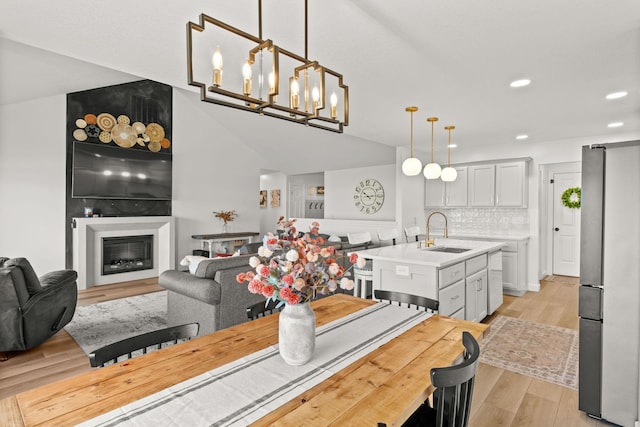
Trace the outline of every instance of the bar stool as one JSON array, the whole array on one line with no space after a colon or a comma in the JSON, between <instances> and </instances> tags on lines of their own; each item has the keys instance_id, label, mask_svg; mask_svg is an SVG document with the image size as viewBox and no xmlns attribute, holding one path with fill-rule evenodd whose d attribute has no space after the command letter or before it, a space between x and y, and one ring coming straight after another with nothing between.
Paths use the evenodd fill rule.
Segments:
<instances>
[{"instance_id":1,"label":"bar stool","mask_svg":"<svg viewBox=\"0 0 640 427\"><path fill-rule=\"evenodd\" d=\"M399 233L397 228L392 228L394 229L390 229L378 230L377 234L381 244L382 244L382 242L388 241L392 242L392 245L396 245L396 240L399 236Z\"/></svg>"},{"instance_id":2,"label":"bar stool","mask_svg":"<svg viewBox=\"0 0 640 427\"><path fill-rule=\"evenodd\" d=\"M419 241L420 228L417 226L412 226L414 227L405 228L404 230L407 243L411 242L414 238L416 242Z\"/></svg>"},{"instance_id":3,"label":"bar stool","mask_svg":"<svg viewBox=\"0 0 640 427\"><path fill-rule=\"evenodd\" d=\"M361 268L356 265L353 266L354 280L354 284L353 295L367 299L367 282L371 282L372 290L373 292L373 279L372 260L367 260L364 267ZM347 237L350 245L364 245L365 250L372 240L370 232L361 232L359 233L348 233Z\"/></svg>"}]
</instances>

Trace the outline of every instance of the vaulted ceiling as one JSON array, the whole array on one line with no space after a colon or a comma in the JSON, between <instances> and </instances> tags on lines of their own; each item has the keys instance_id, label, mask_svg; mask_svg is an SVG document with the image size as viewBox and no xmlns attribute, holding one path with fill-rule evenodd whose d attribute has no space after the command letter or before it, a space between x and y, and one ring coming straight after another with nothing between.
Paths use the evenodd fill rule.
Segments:
<instances>
[{"instance_id":1,"label":"vaulted ceiling","mask_svg":"<svg viewBox=\"0 0 640 427\"><path fill-rule=\"evenodd\" d=\"M456 125L453 138L460 149L477 144L525 144L623 132L640 132L640 2L636 0L544 0L479 2L472 0L408 0L393 2L386 0L309 0L309 57L343 74L350 89L350 124L342 135L308 129L301 126L204 103L202 107L245 140L260 140L262 144L290 139L318 142L328 138L341 138L346 143L376 142L390 146L404 146L409 144L409 116L404 107L414 104L420 108L415 117L415 142L426 150L431 129L424 119L429 116L440 116L439 126ZM257 36L257 0L159 1L3 0L0 10L0 103L4 104L41 96L78 90L142 78L148 78L197 93L186 82L186 23L205 13ZM300 0L263 1L263 36L289 50L304 55L304 2ZM511 88L508 83L519 78L531 78L531 85L518 89ZM607 93L627 90L628 96L615 100L604 99ZM606 127L610 122L623 122L625 126L613 129ZM518 134L528 134L527 141L515 141ZM439 129L439 141L446 138L445 130ZM225 74L236 72L226 62ZM23 85L12 84L19 74ZM101 72L86 63L100 65Z\"/></svg>"}]
</instances>

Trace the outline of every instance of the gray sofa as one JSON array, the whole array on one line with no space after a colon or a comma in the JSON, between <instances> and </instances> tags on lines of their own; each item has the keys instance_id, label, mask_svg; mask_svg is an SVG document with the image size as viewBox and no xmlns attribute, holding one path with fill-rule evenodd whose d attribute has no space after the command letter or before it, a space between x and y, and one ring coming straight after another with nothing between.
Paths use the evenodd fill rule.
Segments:
<instances>
[{"instance_id":1,"label":"gray sofa","mask_svg":"<svg viewBox=\"0 0 640 427\"><path fill-rule=\"evenodd\" d=\"M263 296L250 293L246 283L241 284L236 281L237 273L251 271L249 264L250 254L232 257L218 258L204 260L199 263L194 275L186 271L169 270L160 274L158 281L159 285L168 290L168 325L172 326L187 323L198 322L200 326L199 335L205 335L247 321L246 308L251 305L260 301L266 301Z\"/></svg>"},{"instance_id":2,"label":"gray sofa","mask_svg":"<svg viewBox=\"0 0 640 427\"><path fill-rule=\"evenodd\" d=\"M199 335L205 335L247 321L246 308L255 303L266 300L263 296L250 293L246 283L240 285L236 280L237 273L251 271L249 264L250 255L208 259L200 262L194 275L186 271L169 270L162 273L158 280L159 285L168 290L168 325L173 326L197 321L200 325ZM326 243L336 248L338 261L345 269L351 266L346 253L376 246L375 244L366 245L350 245L345 236L342 242ZM247 253L255 253L261 242L244 245ZM339 289L337 292L350 292Z\"/></svg>"}]
</instances>

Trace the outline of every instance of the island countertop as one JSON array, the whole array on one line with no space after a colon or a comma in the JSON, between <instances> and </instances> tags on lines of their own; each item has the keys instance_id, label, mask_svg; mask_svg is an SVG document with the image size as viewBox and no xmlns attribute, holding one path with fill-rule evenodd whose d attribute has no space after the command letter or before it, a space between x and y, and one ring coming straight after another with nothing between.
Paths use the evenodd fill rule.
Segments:
<instances>
[{"instance_id":1,"label":"island countertop","mask_svg":"<svg viewBox=\"0 0 640 427\"><path fill-rule=\"evenodd\" d=\"M407 264L412 264L436 267L441 268L469 259L482 254L498 250L505 246L505 242L491 242L475 240L464 240L437 238L434 246L427 248L424 247L424 241L422 242L422 247L418 247L418 242L413 242L391 246L386 246L365 250L353 251L366 259L397 262ZM444 252L437 251L437 248L463 248L468 250L460 253Z\"/></svg>"}]
</instances>

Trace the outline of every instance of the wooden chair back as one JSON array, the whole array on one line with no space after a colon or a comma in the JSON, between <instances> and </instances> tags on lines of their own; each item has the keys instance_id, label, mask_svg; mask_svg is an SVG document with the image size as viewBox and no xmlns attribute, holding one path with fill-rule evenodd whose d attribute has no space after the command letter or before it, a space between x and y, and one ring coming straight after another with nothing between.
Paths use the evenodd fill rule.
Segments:
<instances>
[{"instance_id":1,"label":"wooden chair back","mask_svg":"<svg viewBox=\"0 0 640 427\"><path fill-rule=\"evenodd\" d=\"M465 348L464 359L460 364L448 367L434 368L430 370L431 382L436 388L434 395L434 405L437 427L467 427L471 408L474 385L480 351L479 345L471 333L464 331L462 335L463 344Z\"/></svg>"},{"instance_id":2,"label":"wooden chair back","mask_svg":"<svg viewBox=\"0 0 640 427\"><path fill-rule=\"evenodd\" d=\"M412 305L418 310L423 307L426 311L437 312L439 308L439 301L430 298L404 293L393 291L379 290L375 290L374 295L376 300L388 301L391 305L395 302L400 306L405 303L410 309Z\"/></svg>"},{"instance_id":3,"label":"wooden chair back","mask_svg":"<svg viewBox=\"0 0 640 427\"><path fill-rule=\"evenodd\" d=\"M430 405L429 400L425 401L411 416L408 420L403 423L401 427L422 427L426 426L443 427L467 427L468 423L472 400L475 377L480 351L479 344L471 334L465 331L462 335L462 339L465 349L462 362L453 366L438 368L432 368L430 372L431 382L436 388L433 395L434 407ZM386 427L386 423L378 423L378 427Z\"/></svg>"},{"instance_id":4,"label":"wooden chair back","mask_svg":"<svg viewBox=\"0 0 640 427\"><path fill-rule=\"evenodd\" d=\"M252 320L269 315L282 310L283 306L276 308L278 301L269 300L266 302L260 302L253 304L246 308L247 317Z\"/></svg>"},{"instance_id":5,"label":"wooden chair back","mask_svg":"<svg viewBox=\"0 0 640 427\"><path fill-rule=\"evenodd\" d=\"M115 364L122 356L128 356L122 360L129 359L138 355L133 355L139 350L141 351L140 355L146 354L149 348L159 349L164 344L171 343L175 344L180 340L188 340L197 336L199 329L199 323L192 323L190 324L180 325L146 333L125 339L102 347L93 351L89 356L91 367L101 367L112 360Z\"/></svg>"}]
</instances>

